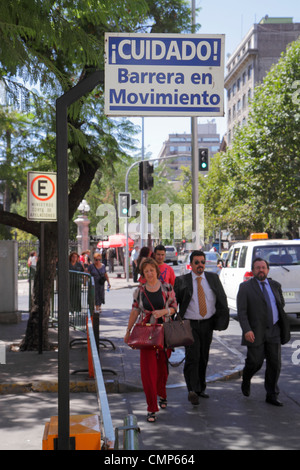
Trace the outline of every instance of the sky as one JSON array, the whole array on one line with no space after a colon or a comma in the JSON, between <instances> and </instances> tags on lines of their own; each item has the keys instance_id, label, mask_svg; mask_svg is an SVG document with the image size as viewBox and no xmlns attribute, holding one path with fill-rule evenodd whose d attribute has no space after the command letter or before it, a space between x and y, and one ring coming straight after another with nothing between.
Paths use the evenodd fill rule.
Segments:
<instances>
[{"instance_id":1,"label":"sky","mask_svg":"<svg viewBox=\"0 0 300 470\"><path fill-rule=\"evenodd\" d=\"M196 6L202 8L197 15L196 21L202 25L198 32L200 34L225 34L225 68L228 55L233 53L241 40L247 33L254 23L258 23L266 14L270 17L293 17L293 23L300 22L300 4L299 0L253 0L246 2L239 0L196 0ZM151 153L151 158L157 157L163 145L163 142L168 139L168 135L174 133L191 133L191 119L187 117L144 117L144 149L145 155ZM221 139L225 133L226 129L226 117L216 117L217 129ZM138 117L130 119L142 128L142 118ZM213 117L198 118L198 123L205 123ZM142 137L140 133L137 137L141 149L142 146Z\"/></svg>"}]
</instances>

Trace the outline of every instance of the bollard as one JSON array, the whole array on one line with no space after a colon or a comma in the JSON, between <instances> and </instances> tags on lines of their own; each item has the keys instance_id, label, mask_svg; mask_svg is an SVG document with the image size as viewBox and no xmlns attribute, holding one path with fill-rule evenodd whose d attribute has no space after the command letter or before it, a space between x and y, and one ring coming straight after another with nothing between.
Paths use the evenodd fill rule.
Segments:
<instances>
[{"instance_id":1,"label":"bollard","mask_svg":"<svg viewBox=\"0 0 300 470\"><path fill-rule=\"evenodd\" d=\"M87 342L88 360L88 366L89 378L94 378L94 374L93 361L91 347L89 334L88 327L87 328ZM88 318L87 316L86 320L87 326L88 324ZM93 319L90 320L93 321Z\"/></svg>"},{"instance_id":2,"label":"bollard","mask_svg":"<svg viewBox=\"0 0 300 470\"><path fill-rule=\"evenodd\" d=\"M138 450L139 446L138 441L138 434L140 430L137 425L137 418L133 415L129 415L124 418L124 428L125 426L124 433L123 441L124 443L124 449L129 450Z\"/></svg>"}]
</instances>

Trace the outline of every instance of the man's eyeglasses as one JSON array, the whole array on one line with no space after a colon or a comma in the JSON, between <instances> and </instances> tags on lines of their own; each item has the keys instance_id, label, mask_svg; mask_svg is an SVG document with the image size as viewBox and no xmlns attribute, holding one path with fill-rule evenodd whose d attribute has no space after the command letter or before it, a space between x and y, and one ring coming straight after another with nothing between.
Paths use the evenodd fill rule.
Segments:
<instances>
[{"instance_id":1,"label":"man's eyeglasses","mask_svg":"<svg viewBox=\"0 0 300 470\"><path fill-rule=\"evenodd\" d=\"M206 262L206 260L200 260L202 261L195 260L194 263L196 265L200 264L200 263L204 265Z\"/></svg>"}]
</instances>

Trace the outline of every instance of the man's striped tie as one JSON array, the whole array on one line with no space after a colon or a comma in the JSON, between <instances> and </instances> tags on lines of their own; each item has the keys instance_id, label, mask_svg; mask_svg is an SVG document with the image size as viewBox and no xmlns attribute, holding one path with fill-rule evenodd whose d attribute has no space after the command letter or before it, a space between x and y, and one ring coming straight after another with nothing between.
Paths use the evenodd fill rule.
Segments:
<instances>
[{"instance_id":1,"label":"man's striped tie","mask_svg":"<svg viewBox=\"0 0 300 470\"><path fill-rule=\"evenodd\" d=\"M199 311L201 316L203 317L205 316L207 312L207 308L206 304L205 295L203 288L201 284L202 279L201 277L197 277L197 289L198 293Z\"/></svg>"}]
</instances>

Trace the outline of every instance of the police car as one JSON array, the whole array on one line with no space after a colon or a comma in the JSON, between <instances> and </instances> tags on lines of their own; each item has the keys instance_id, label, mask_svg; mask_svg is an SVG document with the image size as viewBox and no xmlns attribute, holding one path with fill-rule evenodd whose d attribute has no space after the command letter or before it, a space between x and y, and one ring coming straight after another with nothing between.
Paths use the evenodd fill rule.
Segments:
<instances>
[{"instance_id":1,"label":"police car","mask_svg":"<svg viewBox=\"0 0 300 470\"><path fill-rule=\"evenodd\" d=\"M251 269L252 262L255 258L259 257L268 261L270 266L269 277L281 283L283 295L285 300L285 312L289 314L294 314L300 317L300 240L271 240L266 233L251 234L249 241L238 242L231 246L227 258L226 265L221 271L220 278L226 294L229 308L236 311L236 299L240 283L245 282L253 276Z\"/></svg>"}]
</instances>

